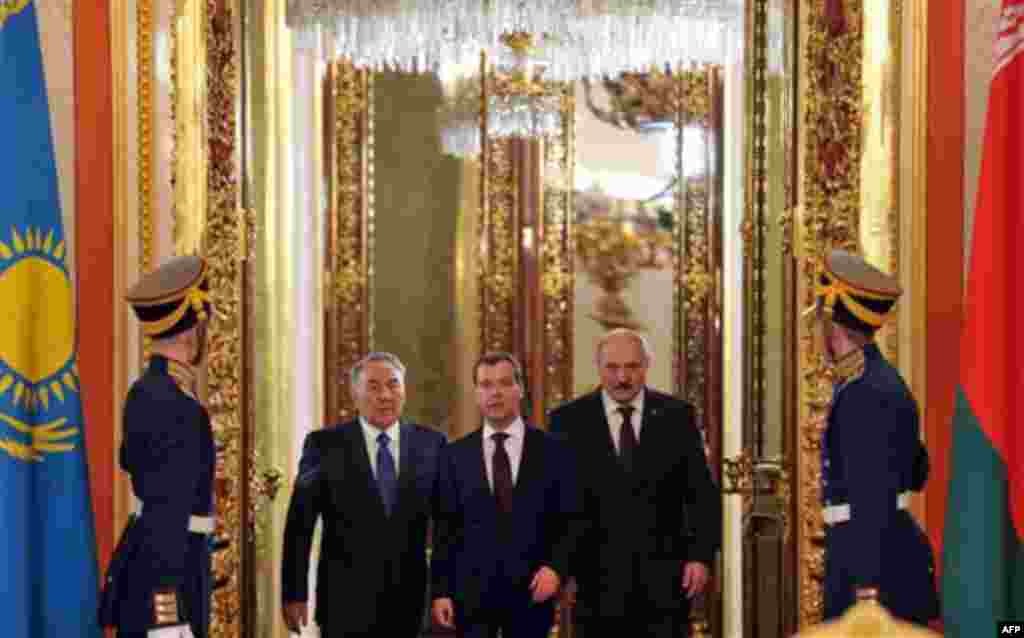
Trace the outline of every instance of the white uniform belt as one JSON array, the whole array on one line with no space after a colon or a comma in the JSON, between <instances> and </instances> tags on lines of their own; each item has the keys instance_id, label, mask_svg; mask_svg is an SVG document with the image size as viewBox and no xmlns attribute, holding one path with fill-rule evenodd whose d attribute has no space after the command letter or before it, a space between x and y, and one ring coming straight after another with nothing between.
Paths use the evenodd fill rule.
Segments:
<instances>
[{"instance_id":1,"label":"white uniform belt","mask_svg":"<svg viewBox=\"0 0 1024 638\"><path fill-rule=\"evenodd\" d=\"M212 534L215 530L215 519L211 516L201 516L191 515L189 518L187 528L189 532L201 534ZM134 510L137 515L141 515L143 508L143 502L133 495L135 506Z\"/></svg>"},{"instance_id":2,"label":"white uniform belt","mask_svg":"<svg viewBox=\"0 0 1024 638\"><path fill-rule=\"evenodd\" d=\"M830 525L834 525L851 520L851 506L847 503L841 504L831 505L823 508L822 513L825 524ZM911 497L911 491L900 492L897 498L897 508L901 510L905 510L909 508Z\"/></svg>"}]
</instances>

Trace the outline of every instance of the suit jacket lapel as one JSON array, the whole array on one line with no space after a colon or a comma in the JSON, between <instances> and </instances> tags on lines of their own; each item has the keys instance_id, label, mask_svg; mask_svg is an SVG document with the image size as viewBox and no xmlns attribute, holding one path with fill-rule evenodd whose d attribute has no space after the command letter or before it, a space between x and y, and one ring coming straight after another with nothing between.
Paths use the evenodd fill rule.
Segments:
<instances>
[{"instance_id":1,"label":"suit jacket lapel","mask_svg":"<svg viewBox=\"0 0 1024 638\"><path fill-rule=\"evenodd\" d=\"M400 423L398 492L396 510L402 509L412 495L412 489L415 485L414 469L417 464L414 456L418 448L413 439L417 434L413 426L404 422Z\"/></svg>"},{"instance_id":2,"label":"suit jacket lapel","mask_svg":"<svg viewBox=\"0 0 1024 638\"><path fill-rule=\"evenodd\" d=\"M593 415L594 430L594 439L596 446L604 452L605 456L615 464L618 465L618 456L614 441L612 439L611 431L604 405L601 390L599 389L591 395L590 401L591 405L590 409Z\"/></svg>"},{"instance_id":3,"label":"suit jacket lapel","mask_svg":"<svg viewBox=\"0 0 1024 638\"><path fill-rule=\"evenodd\" d=\"M662 419L664 408L661 398L653 393L649 388L645 388L644 403L641 420L640 434L637 441L637 457L634 462L634 468L639 471L652 466L648 461L652 459L657 447L658 430L663 426Z\"/></svg>"},{"instance_id":4,"label":"suit jacket lapel","mask_svg":"<svg viewBox=\"0 0 1024 638\"><path fill-rule=\"evenodd\" d=\"M479 429L467 435L468 442L466 452L467 457L466 461L467 465L466 468L469 473L469 477L473 482L471 486L487 493L491 493L490 487L487 476L484 458L484 451L482 429Z\"/></svg>"},{"instance_id":5,"label":"suit jacket lapel","mask_svg":"<svg viewBox=\"0 0 1024 638\"><path fill-rule=\"evenodd\" d=\"M541 440L542 434L528 425L525 428L523 446L520 457L520 462L513 492L513 502L520 500L529 487L532 481L536 480L539 466L543 464Z\"/></svg>"},{"instance_id":6,"label":"suit jacket lapel","mask_svg":"<svg viewBox=\"0 0 1024 638\"><path fill-rule=\"evenodd\" d=\"M356 419L351 426L346 428L349 456L357 473L363 477L369 501L372 505L372 509L383 517L385 513L382 499L370 463L368 450L360 421Z\"/></svg>"}]
</instances>

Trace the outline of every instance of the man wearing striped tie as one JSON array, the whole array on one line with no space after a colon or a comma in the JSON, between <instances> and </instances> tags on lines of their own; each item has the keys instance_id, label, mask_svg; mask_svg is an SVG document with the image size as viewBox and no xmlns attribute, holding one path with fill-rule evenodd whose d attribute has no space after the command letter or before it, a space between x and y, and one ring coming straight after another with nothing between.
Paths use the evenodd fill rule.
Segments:
<instances>
[{"instance_id":1,"label":"man wearing striped tie","mask_svg":"<svg viewBox=\"0 0 1024 638\"><path fill-rule=\"evenodd\" d=\"M359 416L350 422L311 432L306 439L285 526L282 574L283 612L288 629L297 634L308 621L308 576L310 549L317 517L322 519L324 531L317 577L316 621L324 638L356 636L363 638L415 638L424 619L427 575L426 548L428 525L435 503L438 462L445 436L422 426L400 421L405 398L405 367L396 355L375 351L356 364L351 371L351 385Z\"/></svg>"},{"instance_id":2,"label":"man wearing striped tie","mask_svg":"<svg viewBox=\"0 0 1024 638\"><path fill-rule=\"evenodd\" d=\"M432 572L433 618L442 627L453 628L459 638L495 638L500 630L502 638L545 638L553 624L555 595L566 578L569 552L574 543L571 533L578 508L572 459L568 447L545 432L526 423L520 413L525 388L519 363L510 353L490 353L480 358L474 372L474 388L484 422L483 427L444 448L440 465L438 523Z\"/></svg>"}]
</instances>

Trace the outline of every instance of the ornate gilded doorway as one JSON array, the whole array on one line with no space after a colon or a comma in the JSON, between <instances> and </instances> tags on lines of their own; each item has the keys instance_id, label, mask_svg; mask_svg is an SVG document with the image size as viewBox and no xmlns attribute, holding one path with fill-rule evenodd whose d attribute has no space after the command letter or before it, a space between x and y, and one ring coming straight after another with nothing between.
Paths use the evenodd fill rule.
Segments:
<instances>
[{"instance_id":1,"label":"ornate gilded doorway","mask_svg":"<svg viewBox=\"0 0 1024 638\"><path fill-rule=\"evenodd\" d=\"M325 183L329 194L325 262L330 298L325 304L327 423L353 415L344 379L349 366L371 348L387 348L416 363L422 374L410 377L410 394L429 397L407 407L414 418L441 426L453 439L477 427L469 380L474 360L484 350L511 351L525 363L528 396L527 417L543 426L547 411L593 387L593 345L602 331L624 325L647 332L657 353L650 385L688 398L697 408L712 464L717 467L721 457L722 401L721 375L723 187L722 74L718 68L636 74L594 83L543 85L561 113L561 128L541 141L493 135L487 112L471 111L482 142L477 156L460 160L445 155L441 142L452 119L433 120L435 108L450 117L453 107L445 100L480 102L480 95L503 90L504 77L485 62L464 95L446 95L428 78L392 73L371 73L341 62L328 65L324 78ZM454 315L447 325L430 302L396 318L393 288L400 282L402 295L419 299L431 282L396 278L390 268L399 256L415 271L423 258L424 241L435 251L452 254L450 264L433 264L433 273L447 273L453 288L430 294ZM693 620L699 631L720 636L721 595L715 590ZM453 379L457 392L432 389L438 379ZM566 607L561 630L571 635L571 611ZM423 335L441 332L443 341L424 344ZM449 360L439 368L424 353ZM411 131L434 129L424 137Z\"/></svg>"},{"instance_id":2,"label":"ornate gilded doorway","mask_svg":"<svg viewBox=\"0 0 1024 638\"><path fill-rule=\"evenodd\" d=\"M713 636L783 636L816 620L820 612L821 530L816 499L816 444L826 374L795 311L807 301L817 256L831 245L854 246L910 283L912 234L920 213L909 205L915 181L905 171L917 150L899 138L899 124L912 118L902 71L918 2L882 8L858 1L748 0L740 66L719 71L607 78L609 82L554 90L566 115L559 133L542 142L495 140L485 128L477 160L447 158L433 109L450 107L440 88L426 80L319 62L296 51L284 22L284 2L191 1L136 3L138 55L140 227L156 219L145 191L154 182L150 104L156 51L170 50L175 251L202 249L215 261L217 295L225 308L216 325L207 383L222 452L218 468L219 536L231 544L218 555L215 634L219 636L283 636L275 584L284 498L271 499L279 478L293 475L299 424L306 429L339 419L352 409L342 377L353 361L373 346L398 350L421 370L411 411L456 437L475 427L474 410L466 381L475 355L486 348L512 350L527 362L531 415L540 422L545 411L590 386L591 329L652 321L630 294L649 284L660 287L665 355L658 383L702 407L710 458L720 467L728 530L713 593L698 623ZM593 164L583 117L648 143L654 137L635 132L644 117L672 119L671 170L648 174L662 189L619 189L615 169ZM398 188L403 158L389 151L411 130L428 131L415 141L427 166ZM689 176L684 162L692 123L704 121L707 172ZM912 358L904 315L883 341L901 367ZM430 318L430 331L400 322L404 300L415 298ZM170 49L153 40L154 13L170 16ZM638 95L641 114L618 112L606 94ZM436 274L422 284L393 266L415 253L414 271ZM409 93L430 113L402 114L400 97ZM429 187L433 196L428 203L395 195ZM437 222L419 227L418 244L404 243L416 218ZM606 276L608 260L630 267ZM764 598L764 586L775 586L780 595Z\"/></svg>"}]
</instances>

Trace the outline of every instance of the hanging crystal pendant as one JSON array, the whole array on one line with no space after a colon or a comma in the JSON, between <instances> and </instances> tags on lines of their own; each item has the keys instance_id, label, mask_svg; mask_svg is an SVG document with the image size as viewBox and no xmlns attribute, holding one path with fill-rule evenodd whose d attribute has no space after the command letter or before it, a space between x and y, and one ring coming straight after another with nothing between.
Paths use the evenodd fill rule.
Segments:
<instances>
[{"instance_id":1,"label":"hanging crystal pendant","mask_svg":"<svg viewBox=\"0 0 1024 638\"><path fill-rule=\"evenodd\" d=\"M287 20L301 46L321 43L329 58L343 57L364 68L438 73L442 65L474 60L481 50L497 60L504 33L532 33L539 52L547 62L546 80L567 81L587 77L613 76L624 71L643 71L654 65L722 64L742 49L743 0L288 0Z\"/></svg>"},{"instance_id":2,"label":"hanging crystal pendant","mask_svg":"<svg viewBox=\"0 0 1024 638\"><path fill-rule=\"evenodd\" d=\"M490 81L487 110L487 129L489 136L500 139L509 137L534 138L556 135L562 131L562 103L563 83L543 80L544 75L550 63L543 55L543 49L534 46L532 34L522 32L513 32L501 35L502 46Z\"/></svg>"}]
</instances>

